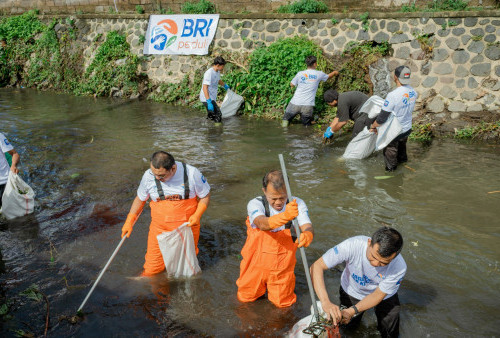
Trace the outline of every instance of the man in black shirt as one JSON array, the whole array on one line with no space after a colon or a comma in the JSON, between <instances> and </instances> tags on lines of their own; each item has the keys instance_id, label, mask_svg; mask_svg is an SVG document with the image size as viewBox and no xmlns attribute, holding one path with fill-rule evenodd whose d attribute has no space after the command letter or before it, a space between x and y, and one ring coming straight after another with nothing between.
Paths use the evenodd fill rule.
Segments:
<instances>
[{"instance_id":1,"label":"man in black shirt","mask_svg":"<svg viewBox=\"0 0 500 338\"><path fill-rule=\"evenodd\" d=\"M370 119L366 113L360 113L359 110L368 99L367 95L359 91L350 91L339 94L336 90L330 89L324 93L324 99L327 104L334 107L337 107L337 115L324 133L324 138L329 139L346 124L348 120L354 120L354 126L352 135L353 139L359 132L361 132L365 126L370 126L374 119Z\"/></svg>"}]
</instances>

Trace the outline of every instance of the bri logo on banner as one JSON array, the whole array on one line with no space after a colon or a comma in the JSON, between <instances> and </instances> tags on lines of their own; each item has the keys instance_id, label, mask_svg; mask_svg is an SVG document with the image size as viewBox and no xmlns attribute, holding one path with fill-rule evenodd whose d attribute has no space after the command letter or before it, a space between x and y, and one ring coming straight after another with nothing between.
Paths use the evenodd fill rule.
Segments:
<instances>
[{"instance_id":1,"label":"bri logo on banner","mask_svg":"<svg viewBox=\"0 0 500 338\"><path fill-rule=\"evenodd\" d=\"M179 35L178 33L181 32L179 40L177 44L177 48L205 48L208 41L206 40L185 41L181 38L206 38L209 34L210 28L213 22L213 18L208 20L203 18L192 19L186 18L182 20L182 29L180 30L177 23L171 19L167 19L159 21L152 30L150 42L155 50L162 51L175 43L178 39Z\"/></svg>"}]
</instances>

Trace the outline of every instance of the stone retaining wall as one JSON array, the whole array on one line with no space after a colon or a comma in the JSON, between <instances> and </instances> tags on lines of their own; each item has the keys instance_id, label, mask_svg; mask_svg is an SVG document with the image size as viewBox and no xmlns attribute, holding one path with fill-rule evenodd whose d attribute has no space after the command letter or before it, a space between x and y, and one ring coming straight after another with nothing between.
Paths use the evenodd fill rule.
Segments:
<instances>
[{"instance_id":1,"label":"stone retaining wall","mask_svg":"<svg viewBox=\"0 0 500 338\"><path fill-rule=\"evenodd\" d=\"M149 56L141 65L141 71L147 74L151 82L179 82L186 74L191 75L195 70L208 68L217 51L249 53L261 45L268 45L280 38L304 35L315 41L330 55L340 55L350 42L371 40L376 42L389 41L394 51L393 55L371 66L370 73L375 93L383 96L391 89L390 74L398 65L407 65L412 71L412 85L419 93L419 108L434 113L450 112L453 119L459 117L461 112L496 111L500 109L500 13L492 11L488 17L451 17L379 19L369 19L369 30L364 32L361 21L351 18L342 18L335 24L329 19L309 17L301 18L264 19L229 17L220 19L215 39L213 55L205 56ZM84 55L88 63L96 49L96 45L91 43L100 34L115 30L125 32L134 54L142 55L141 37L145 35L147 24L147 17L115 18L82 18L76 18L76 26L79 30L81 39L89 43ZM431 35L427 45L421 43L418 37L424 34Z\"/></svg>"}]
</instances>

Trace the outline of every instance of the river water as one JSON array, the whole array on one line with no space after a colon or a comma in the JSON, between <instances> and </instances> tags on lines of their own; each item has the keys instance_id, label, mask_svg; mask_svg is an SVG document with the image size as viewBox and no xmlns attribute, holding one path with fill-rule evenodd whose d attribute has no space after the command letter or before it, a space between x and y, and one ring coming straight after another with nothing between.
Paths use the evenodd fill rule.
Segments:
<instances>
[{"instance_id":1,"label":"river water","mask_svg":"<svg viewBox=\"0 0 500 338\"><path fill-rule=\"evenodd\" d=\"M363 161L344 162L339 160L349 139L347 135L326 147L313 129L294 125L283 131L278 122L243 118L229 118L222 127L214 127L199 111L149 102L85 98L23 90L2 89L0 93L0 131L6 134L22 157L22 177L35 189L37 205L34 215L14 221L0 223L0 247L5 271L0 276L0 299L9 303L9 317L1 319L0 336L11 336L20 330L40 335L44 332L46 311L44 304L29 300L18 294L35 282L50 302L50 336L193 336L282 335L309 312L310 298L300 257L296 269L298 302L289 309L277 309L264 298L252 304L240 304L236 298L236 280L239 274L240 252L246 237L244 222L247 201L261 194L261 178L266 171L279 167L278 154L284 154L293 193L306 201L315 231L314 242L306 251L310 264L335 244L351 236L368 235L382 225L392 225L402 232L405 242L402 254L409 268L399 292L402 305L401 332L402 337L498 336L500 329L500 266L500 193L487 193L500 190L500 146L462 143L451 140L435 140L430 147L409 142L409 162L388 179L379 180L374 177L385 175L382 154ZM190 280L169 281L160 276L151 280L135 280L142 268L150 219L149 207L144 212L85 307L83 320L74 325L62 319L74 314L103 266L120 240L120 231L152 151L165 149L179 159L198 167L212 186L211 205L202 220L199 262L204 273ZM376 320L372 309L365 316L356 337L377 336ZM327 272L326 279L332 301L338 302L340 269Z\"/></svg>"}]
</instances>

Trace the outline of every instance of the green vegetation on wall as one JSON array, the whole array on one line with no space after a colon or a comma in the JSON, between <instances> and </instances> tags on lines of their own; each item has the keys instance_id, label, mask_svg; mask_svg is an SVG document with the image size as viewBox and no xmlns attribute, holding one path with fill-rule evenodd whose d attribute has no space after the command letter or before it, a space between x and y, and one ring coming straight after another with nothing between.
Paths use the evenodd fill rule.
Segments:
<instances>
[{"instance_id":1,"label":"green vegetation on wall","mask_svg":"<svg viewBox=\"0 0 500 338\"><path fill-rule=\"evenodd\" d=\"M200 0L197 2L186 2L182 4L181 11L182 13L193 14L214 14L216 9L214 4L208 0Z\"/></svg>"},{"instance_id":2,"label":"green vegetation on wall","mask_svg":"<svg viewBox=\"0 0 500 338\"><path fill-rule=\"evenodd\" d=\"M489 123L483 122L475 126L467 127L462 129L456 130L454 137L458 139L481 139L486 138L489 136L496 138L500 137L500 120L495 122L491 122Z\"/></svg>"},{"instance_id":3,"label":"green vegetation on wall","mask_svg":"<svg viewBox=\"0 0 500 338\"><path fill-rule=\"evenodd\" d=\"M322 0L299 0L289 4L280 6L277 11L279 13L325 13L329 10L327 6Z\"/></svg>"}]
</instances>

